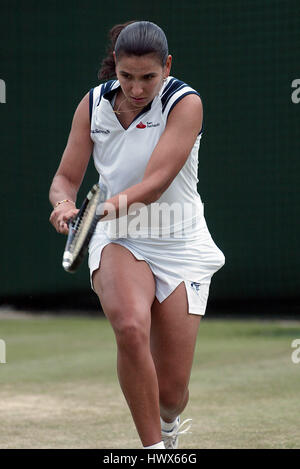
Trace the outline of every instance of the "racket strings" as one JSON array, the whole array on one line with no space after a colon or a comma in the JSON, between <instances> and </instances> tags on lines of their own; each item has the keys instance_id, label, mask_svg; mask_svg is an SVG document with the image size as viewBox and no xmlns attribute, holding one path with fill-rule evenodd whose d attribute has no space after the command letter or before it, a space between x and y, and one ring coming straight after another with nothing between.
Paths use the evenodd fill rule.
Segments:
<instances>
[{"instance_id":1,"label":"racket strings","mask_svg":"<svg viewBox=\"0 0 300 469\"><path fill-rule=\"evenodd\" d=\"M72 245L73 248L72 251L73 256L76 257L80 251L92 226L94 221L95 225L98 222L94 218L97 206L98 199L97 194L93 194L93 195L86 209L82 215L78 222L74 228L75 229L75 233Z\"/></svg>"},{"instance_id":2,"label":"racket strings","mask_svg":"<svg viewBox=\"0 0 300 469\"><path fill-rule=\"evenodd\" d=\"M67 241L63 257L63 268L69 272L75 272L80 264L87 251L90 240L95 230L100 217L97 213L98 204L104 202L106 199L107 193L107 189L104 185L100 188L99 184L95 184L91 189L87 195L75 219L70 223L69 228L68 240Z\"/></svg>"}]
</instances>

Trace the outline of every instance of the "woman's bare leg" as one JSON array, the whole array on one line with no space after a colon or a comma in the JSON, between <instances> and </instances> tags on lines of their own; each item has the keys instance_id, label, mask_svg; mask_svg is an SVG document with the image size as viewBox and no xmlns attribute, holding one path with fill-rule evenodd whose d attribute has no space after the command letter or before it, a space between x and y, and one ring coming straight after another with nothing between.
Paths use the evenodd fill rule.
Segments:
<instances>
[{"instance_id":1,"label":"woman's bare leg","mask_svg":"<svg viewBox=\"0 0 300 469\"><path fill-rule=\"evenodd\" d=\"M151 343L151 349L156 369L159 386L160 406L161 416L165 422L172 422L183 411L187 404L189 396L189 390L188 388L193 360L196 341L201 316L188 314L188 306L187 297L184 283L181 283L161 304L155 299L152 308Z\"/></svg>"},{"instance_id":2,"label":"woman's bare leg","mask_svg":"<svg viewBox=\"0 0 300 469\"><path fill-rule=\"evenodd\" d=\"M102 307L114 330L118 349L118 356L117 361L118 375L121 387L128 404L143 446L149 446L161 441L161 435L159 401L159 394L157 376L150 349L151 308L155 295L155 283L153 275L147 263L136 259L129 250L115 243L111 243L105 247L102 253L101 266L93 275L93 286L99 297Z\"/></svg>"}]
</instances>

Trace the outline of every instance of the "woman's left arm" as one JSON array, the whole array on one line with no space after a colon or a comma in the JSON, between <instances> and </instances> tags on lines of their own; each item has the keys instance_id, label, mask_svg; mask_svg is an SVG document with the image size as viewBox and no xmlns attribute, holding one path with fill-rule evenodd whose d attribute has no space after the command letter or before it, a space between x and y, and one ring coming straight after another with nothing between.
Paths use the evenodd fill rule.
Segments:
<instances>
[{"instance_id":1,"label":"woman's left arm","mask_svg":"<svg viewBox=\"0 0 300 469\"><path fill-rule=\"evenodd\" d=\"M165 130L161 136L151 156L146 168L143 179L141 182L123 191L121 194L127 196L127 209L134 203L142 203L147 205L154 202L159 199L172 182L184 165L190 153L202 126L203 112L201 99L198 95L190 94L185 97L174 107L169 116ZM104 213L108 215L107 219L111 218L110 214L119 217L119 199L120 193L110 199L107 207L104 207Z\"/></svg>"}]
</instances>

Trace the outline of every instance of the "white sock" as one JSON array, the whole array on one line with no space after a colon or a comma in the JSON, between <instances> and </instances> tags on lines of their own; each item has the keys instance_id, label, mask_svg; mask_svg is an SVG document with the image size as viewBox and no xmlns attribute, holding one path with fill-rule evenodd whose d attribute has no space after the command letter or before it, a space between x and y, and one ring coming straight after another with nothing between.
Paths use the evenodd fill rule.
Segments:
<instances>
[{"instance_id":1,"label":"white sock","mask_svg":"<svg viewBox=\"0 0 300 469\"><path fill-rule=\"evenodd\" d=\"M144 447L144 449L165 449L165 445L164 445L163 441L160 442L153 445Z\"/></svg>"},{"instance_id":2,"label":"white sock","mask_svg":"<svg viewBox=\"0 0 300 469\"><path fill-rule=\"evenodd\" d=\"M165 422L161 417L161 427L163 431L166 431L171 432L174 428L177 422L178 418L177 416L176 418L173 422L169 422L171 423Z\"/></svg>"}]
</instances>

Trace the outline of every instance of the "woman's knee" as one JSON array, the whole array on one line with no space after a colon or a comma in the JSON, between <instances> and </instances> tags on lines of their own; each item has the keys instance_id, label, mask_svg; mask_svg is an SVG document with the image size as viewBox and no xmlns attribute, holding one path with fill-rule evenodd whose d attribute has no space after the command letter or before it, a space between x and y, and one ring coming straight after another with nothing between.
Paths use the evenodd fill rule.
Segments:
<instances>
[{"instance_id":1,"label":"woman's knee","mask_svg":"<svg viewBox=\"0 0 300 469\"><path fill-rule=\"evenodd\" d=\"M119 349L130 352L134 354L139 352L143 347L148 346L149 342L149 334L147 331L145 326L136 321L132 320L123 323L114 329L117 344Z\"/></svg>"},{"instance_id":2,"label":"woman's knee","mask_svg":"<svg viewBox=\"0 0 300 469\"><path fill-rule=\"evenodd\" d=\"M189 395L188 384L183 380L171 380L170 378L169 382L162 387L160 386L159 390L159 394L160 402L161 407L167 411L175 411L178 409L180 409L185 401L187 401Z\"/></svg>"},{"instance_id":3,"label":"woman's knee","mask_svg":"<svg viewBox=\"0 0 300 469\"><path fill-rule=\"evenodd\" d=\"M144 347L149 347L150 339L150 309L148 312L141 307L127 306L119 306L106 312L106 315L110 321L114 331L118 348L121 351L134 355L139 354Z\"/></svg>"}]
</instances>

